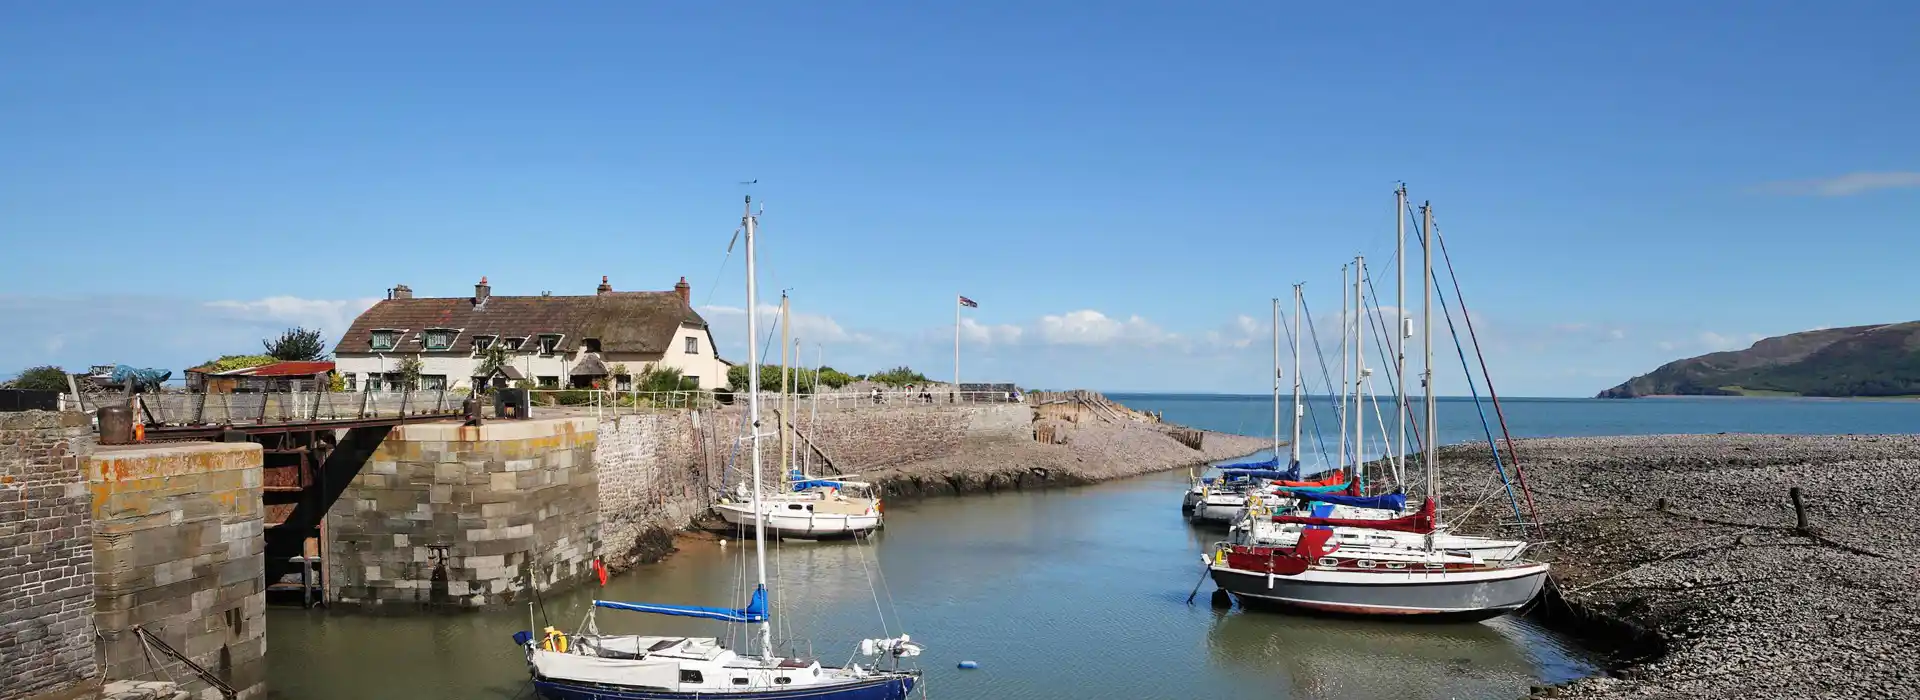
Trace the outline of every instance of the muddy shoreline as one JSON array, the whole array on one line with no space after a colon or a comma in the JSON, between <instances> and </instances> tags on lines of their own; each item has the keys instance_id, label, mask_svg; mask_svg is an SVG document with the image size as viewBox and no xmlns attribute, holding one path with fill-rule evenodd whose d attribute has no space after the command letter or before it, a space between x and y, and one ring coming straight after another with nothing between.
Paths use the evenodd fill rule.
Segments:
<instances>
[{"instance_id":1,"label":"muddy shoreline","mask_svg":"<svg viewBox=\"0 0 1920 700\"><path fill-rule=\"evenodd\" d=\"M1912 519L1920 500L1906 490L1920 474L1920 436L1795 436L1726 434L1522 440L1516 446L1542 527L1531 538L1549 543L1531 556L1553 563L1556 588L1527 613L1623 661L1607 674L1536 691L1540 695L1571 698L1920 697L1920 603L1920 565L1909 553L1920 544L1920 526ZM1440 449L1442 497L1463 531L1498 532L1514 515L1482 445ZM1810 527L1801 531L1789 491L1799 487Z\"/></svg>"}]
</instances>

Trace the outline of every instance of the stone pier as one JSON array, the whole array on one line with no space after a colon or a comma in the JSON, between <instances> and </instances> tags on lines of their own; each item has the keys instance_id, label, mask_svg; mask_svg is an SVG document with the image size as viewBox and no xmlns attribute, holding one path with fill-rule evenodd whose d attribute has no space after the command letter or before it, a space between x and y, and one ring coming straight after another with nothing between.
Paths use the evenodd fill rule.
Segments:
<instances>
[{"instance_id":1,"label":"stone pier","mask_svg":"<svg viewBox=\"0 0 1920 700\"><path fill-rule=\"evenodd\" d=\"M242 699L265 696L264 556L261 449L256 443L188 443L98 447L86 460L87 487L91 492L94 620L106 679L151 678L150 656L132 630L141 626L236 689ZM179 665L166 664L170 673L181 674Z\"/></svg>"},{"instance_id":2,"label":"stone pier","mask_svg":"<svg viewBox=\"0 0 1920 700\"><path fill-rule=\"evenodd\" d=\"M412 424L393 429L329 512L332 600L368 606L425 603L456 606L479 606L515 602L530 585L542 591L590 574L590 563L599 551L598 485L594 461L597 422L589 417L490 422L478 427L455 424Z\"/></svg>"},{"instance_id":3,"label":"stone pier","mask_svg":"<svg viewBox=\"0 0 1920 700\"><path fill-rule=\"evenodd\" d=\"M0 414L0 698L29 697L94 681L99 675L94 653L93 586L93 554L86 473L83 462L94 440L84 414L32 411Z\"/></svg>"}]
</instances>

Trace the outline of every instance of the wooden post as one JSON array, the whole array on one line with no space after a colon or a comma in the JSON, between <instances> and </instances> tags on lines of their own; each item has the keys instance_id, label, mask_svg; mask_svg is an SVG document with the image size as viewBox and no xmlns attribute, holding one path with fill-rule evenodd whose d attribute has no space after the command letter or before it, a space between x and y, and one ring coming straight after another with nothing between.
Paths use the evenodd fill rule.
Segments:
<instances>
[{"instance_id":1,"label":"wooden post","mask_svg":"<svg viewBox=\"0 0 1920 700\"><path fill-rule=\"evenodd\" d=\"M1801 489L1799 486L1790 487L1789 494L1796 514L1796 532L1803 534L1809 532L1809 526Z\"/></svg>"}]
</instances>

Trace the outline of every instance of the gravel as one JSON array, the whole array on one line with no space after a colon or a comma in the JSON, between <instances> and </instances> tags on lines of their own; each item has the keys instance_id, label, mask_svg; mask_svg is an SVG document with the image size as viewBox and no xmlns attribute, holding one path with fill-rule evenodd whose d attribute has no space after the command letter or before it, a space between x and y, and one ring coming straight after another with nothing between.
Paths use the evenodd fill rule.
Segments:
<instances>
[{"instance_id":1,"label":"gravel","mask_svg":"<svg viewBox=\"0 0 1920 700\"><path fill-rule=\"evenodd\" d=\"M1543 527L1533 537L1550 543L1533 555L1554 564L1555 583L1573 609L1555 625L1577 636L1627 642L1621 653L1643 657L1615 672L1539 692L1558 698L1920 698L1920 499L1911 488L1920 480L1920 436L1801 436L1724 434L1522 440L1517 446ZM1486 532L1513 514L1501 494L1467 516L1463 514L1489 492L1487 449L1461 446L1440 449L1443 500L1462 527ZM1811 531L1798 531L1788 488L1801 487Z\"/></svg>"},{"instance_id":2,"label":"gravel","mask_svg":"<svg viewBox=\"0 0 1920 700\"><path fill-rule=\"evenodd\" d=\"M885 497L905 498L1079 485L1196 465L1248 455L1271 446L1271 439L1207 432L1198 451L1176 441L1169 433L1178 426L1124 422L1091 422L1064 428L1055 439L1062 444L1044 444L1031 440L1007 440L964 445L958 454L892 467L862 472L862 479L872 482Z\"/></svg>"}]
</instances>

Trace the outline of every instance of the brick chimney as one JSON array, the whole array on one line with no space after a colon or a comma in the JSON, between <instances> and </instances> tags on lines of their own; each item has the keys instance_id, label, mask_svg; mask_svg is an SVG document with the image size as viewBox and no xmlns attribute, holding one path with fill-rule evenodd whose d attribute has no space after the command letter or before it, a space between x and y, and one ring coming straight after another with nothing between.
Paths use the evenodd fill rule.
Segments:
<instances>
[{"instance_id":1,"label":"brick chimney","mask_svg":"<svg viewBox=\"0 0 1920 700\"><path fill-rule=\"evenodd\" d=\"M414 297L411 288L404 284L397 284L389 290L388 299L410 299Z\"/></svg>"},{"instance_id":2,"label":"brick chimney","mask_svg":"<svg viewBox=\"0 0 1920 700\"><path fill-rule=\"evenodd\" d=\"M683 276L682 276L677 284L674 286L674 290L685 304L690 305L690 300L691 288Z\"/></svg>"},{"instance_id":3,"label":"brick chimney","mask_svg":"<svg viewBox=\"0 0 1920 700\"><path fill-rule=\"evenodd\" d=\"M610 284L607 276L603 275L602 280L596 290L596 293L602 295L610 293L614 290L613 289Z\"/></svg>"},{"instance_id":4,"label":"brick chimney","mask_svg":"<svg viewBox=\"0 0 1920 700\"><path fill-rule=\"evenodd\" d=\"M486 277L484 275L475 287L474 300L474 304L484 304L490 296L490 286Z\"/></svg>"}]
</instances>

